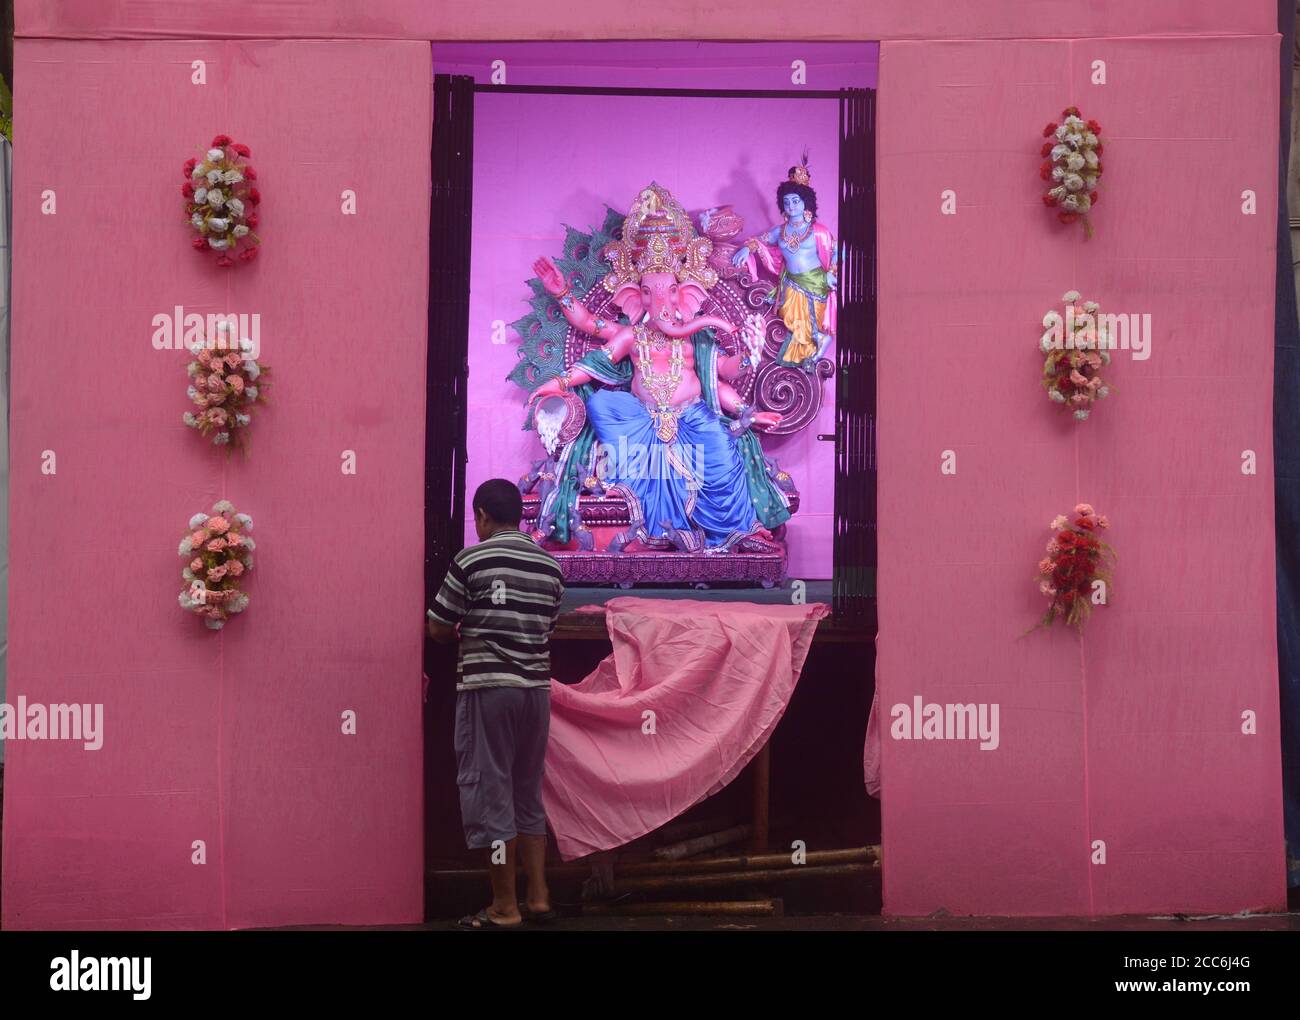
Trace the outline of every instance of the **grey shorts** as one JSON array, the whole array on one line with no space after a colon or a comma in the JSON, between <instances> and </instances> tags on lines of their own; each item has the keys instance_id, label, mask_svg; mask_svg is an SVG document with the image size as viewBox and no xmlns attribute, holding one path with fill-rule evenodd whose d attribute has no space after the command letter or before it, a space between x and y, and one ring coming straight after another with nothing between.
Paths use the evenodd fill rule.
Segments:
<instances>
[{"instance_id":1,"label":"grey shorts","mask_svg":"<svg viewBox=\"0 0 1300 1020\"><path fill-rule=\"evenodd\" d=\"M495 687L457 692L455 723L455 745L458 763L458 784L463 826L469 849L488 848L497 840L508 841L519 835L546 835L546 821L542 798L542 783L550 717L550 687L528 688Z\"/></svg>"}]
</instances>

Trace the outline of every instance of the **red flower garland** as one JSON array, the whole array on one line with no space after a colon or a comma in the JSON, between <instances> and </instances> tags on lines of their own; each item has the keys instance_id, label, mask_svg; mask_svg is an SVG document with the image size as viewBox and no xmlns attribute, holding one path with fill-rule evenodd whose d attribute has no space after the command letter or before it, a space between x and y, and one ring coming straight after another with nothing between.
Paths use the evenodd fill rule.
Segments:
<instances>
[{"instance_id":1,"label":"red flower garland","mask_svg":"<svg viewBox=\"0 0 1300 1020\"><path fill-rule=\"evenodd\" d=\"M1098 538L1099 530L1108 528L1109 522L1105 516L1097 515L1090 504L1080 504L1075 507L1073 517L1062 515L1055 518L1050 525L1055 533L1047 546L1047 556L1039 562L1039 592L1049 599L1049 605L1039 626L1050 626L1059 616L1065 623L1081 629L1090 612L1093 599L1100 592L1103 597L1097 604L1106 604L1114 554L1112 548ZM1104 587L1093 589L1096 582L1101 582Z\"/></svg>"}]
</instances>

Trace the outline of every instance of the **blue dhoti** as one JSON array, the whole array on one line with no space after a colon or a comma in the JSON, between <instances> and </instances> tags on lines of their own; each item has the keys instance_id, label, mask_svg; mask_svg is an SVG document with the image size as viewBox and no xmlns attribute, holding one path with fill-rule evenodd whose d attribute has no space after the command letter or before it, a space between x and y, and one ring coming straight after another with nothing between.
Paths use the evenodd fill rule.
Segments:
<instances>
[{"instance_id":1,"label":"blue dhoti","mask_svg":"<svg viewBox=\"0 0 1300 1020\"><path fill-rule=\"evenodd\" d=\"M606 456L606 482L624 485L636 498L647 535L653 539L667 538L679 545L681 537L673 532L701 533L704 547L728 547L754 531L758 523L748 488L745 466L736 449L735 438L700 398L678 409L675 435L669 442L662 439L648 406L630 392L599 388L586 400L587 415Z\"/></svg>"}]
</instances>

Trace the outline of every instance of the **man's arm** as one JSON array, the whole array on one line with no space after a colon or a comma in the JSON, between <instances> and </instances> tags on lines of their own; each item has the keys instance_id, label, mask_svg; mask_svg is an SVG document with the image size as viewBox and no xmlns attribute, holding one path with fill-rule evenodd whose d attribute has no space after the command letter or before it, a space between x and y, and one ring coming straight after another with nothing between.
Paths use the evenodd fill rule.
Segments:
<instances>
[{"instance_id":1,"label":"man's arm","mask_svg":"<svg viewBox=\"0 0 1300 1020\"><path fill-rule=\"evenodd\" d=\"M434 641L443 644L455 642L459 637L457 627L468 610L469 598L463 569L454 558L443 583L434 601L434 605L426 612L428 633Z\"/></svg>"},{"instance_id":2,"label":"man's arm","mask_svg":"<svg viewBox=\"0 0 1300 1020\"><path fill-rule=\"evenodd\" d=\"M560 614L562 601L566 587L561 579L556 581L556 588L555 599L551 617L550 625L547 633L548 639L553 635Z\"/></svg>"},{"instance_id":3,"label":"man's arm","mask_svg":"<svg viewBox=\"0 0 1300 1020\"><path fill-rule=\"evenodd\" d=\"M427 614L428 628L428 633L433 640L440 644L446 644L453 643L458 640L458 633L455 627L443 623L433 616L431 609Z\"/></svg>"}]
</instances>

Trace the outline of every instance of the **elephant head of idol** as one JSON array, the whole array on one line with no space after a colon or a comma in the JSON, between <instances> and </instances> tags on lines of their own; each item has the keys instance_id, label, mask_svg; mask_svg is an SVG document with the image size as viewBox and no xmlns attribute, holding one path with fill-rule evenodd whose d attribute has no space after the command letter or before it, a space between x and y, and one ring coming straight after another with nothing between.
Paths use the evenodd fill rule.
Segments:
<instances>
[{"instance_id":1,"label":"elephant head of idol","mask_svg":"<svg viewBox=\"0 0 1300 1020\"><path fill-rule=\"evenodd\" d=\"M607 244L601 255L613 266L602 283L632 324L649 326L672 338L686 337L705 327L730 332L736 327L720 317L698 315L709 291L718 281L718 273L708 265L713 243L707 238L698 236L687 213L667 189L653 182L639 194L624 222L621 239Z\"/></svg>"}]
</instances>

